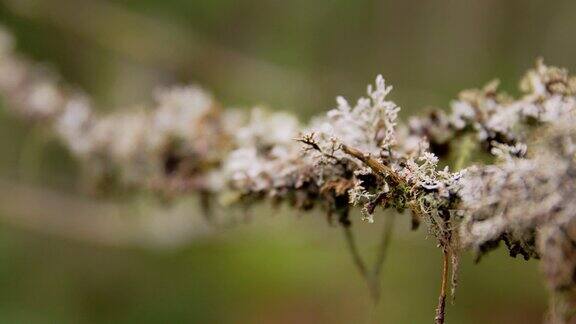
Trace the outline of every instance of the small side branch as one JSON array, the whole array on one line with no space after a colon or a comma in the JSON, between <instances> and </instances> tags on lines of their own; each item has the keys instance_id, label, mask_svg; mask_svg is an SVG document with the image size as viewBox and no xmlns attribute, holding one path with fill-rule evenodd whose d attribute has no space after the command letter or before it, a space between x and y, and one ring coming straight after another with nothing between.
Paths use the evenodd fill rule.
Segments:
<instances>
[{"instance_id":1,"label":"small side branch","mask_svg":"<svg viewBox=\"0 0 576 324\"><path fill-rule=\"evenodd\" d=\"M381 293L380 281L380 277L391 239L393 231L392 232L395 218L393 214L386 218L386 219L375 261L372 267L369 269L364 260L360 254L356 241L350 226L343 226L346 242L353 259L354 264L365 281L369 289L371 298L375 304L379 301Z\"/></svg>"},{"instance_id":2,"label":"small side branch","mask_svg":"<svg viewBox=\"0 0 576 324\"><path fill-rule=\"evenodd\" d=\"M381 285L380 278L383 267L385 261L392 236L395 217L393 213L386 218L382 234L380 243L378 247L376 258L371 274L371 280L369 284L370 286L371 295L375 304L380 300L381 292Z\"/></svg>"},{"instance_id":3,"label":"small side branch","mask_svg":"<svg viewBox=\"0 0 576 324\"><path fill-rule=\"evenodd\" d=\"M376 262L373 271L373 276L378 278L382 270L385 259L387 255L388 250L392 236L395 219L395 214L390 214L386 219L383 231L381 238L381 242L378 249Z\"/></svg>"},{"instance_id":4,"label":"small side branch","mask_svg":"<svg viewBox=\"0 0 576 324\"><path fill-rule=\"evenodd\" d=\"M397 175L392 168L382 163L369 155L364 153L357 149L350 147L346 145L342 144L341 148L343 152L356 158L361 161L373 170L376 174L381 175L387 175L392 179L395 184L404 184L404 180Z\"/></svg>"},{"instance_id":5,"label":"small side branch","mask_svg":"<svg viewBox=\"0 0 576 324\"><path fill-rule=\"evenodd\" d=\"M443 263L441 284L441 288L437 307L436 309L435 324L445 324L445 312L446 300L447 292L446 294L448 284L449 270L450 252L448 247L443 247Z\"/></svg>"},{"instance_id":6,"label":"small side branch","mask_svg":"<svg viewBox=\"0 0 576 324\"><path fill-rule=\"evenodd\" d=\"M366 282L369 282L369 273L366 265L359 252L356 242L355 238L352 231L351 226L342 226L342 227L347 245L349 251L352 256L354 264Z\"/></svg>"}]
</instances>

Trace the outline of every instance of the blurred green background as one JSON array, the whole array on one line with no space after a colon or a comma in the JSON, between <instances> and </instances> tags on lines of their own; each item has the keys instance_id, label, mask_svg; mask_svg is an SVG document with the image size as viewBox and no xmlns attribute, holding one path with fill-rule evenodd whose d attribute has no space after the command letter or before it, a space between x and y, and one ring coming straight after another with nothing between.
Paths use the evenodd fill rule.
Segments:
<instances>
[{"instance_id":1,"label":"blurred green background","mask_svg":"<svg viewBox=\"0 0 576 324\"><path fill-rule=\"evenodd\" d=\"M0 21L16 33L19 51L54 68L70 83L90 92L103 111L149 102L156 86L194 82L208 88L227 105L248 107L259 104L296 113L303 120L332 107L336 94L356 99L379 72L395 87L392 97L403 109L403 118L431 106L445 107L461 89L480 86L498 76L505 90L515 93L518 80L540 55L549 63L573 69L576 65L576 2L570 0L548 1L522 0L433 1L331 0L0 0ZM33 129L13 118L2 107L0 117L0 323L362 323L371 321L386 323L432 323L439 285L441 254L423 229L411 233L406 218L399 222L383 274L383 301L373 310L367 292L348 255L339 229L328 226L322 214L301 215L264 206L253 211L251 220L224 230L213 230L201 223L194 196L167 207L149 196L133 198L91 197L83 191L79 167L60 145L38 129ZM495 251L475 266L471 256L463 258L456 304L448 306L448 323L541 323L548 299L535 262L508 258L504 251ZM371 225L357 222L363 254L374 254L381 222Z\"/></svg>"}]
</instances>

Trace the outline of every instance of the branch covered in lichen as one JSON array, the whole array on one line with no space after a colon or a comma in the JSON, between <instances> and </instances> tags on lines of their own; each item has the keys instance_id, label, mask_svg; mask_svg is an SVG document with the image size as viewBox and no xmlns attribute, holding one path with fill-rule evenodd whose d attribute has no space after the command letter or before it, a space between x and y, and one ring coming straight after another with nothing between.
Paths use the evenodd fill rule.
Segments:
<instances>
[{"instance_id":1,"label":"branch covered in lichen","mask_svg":"<svg viewBox=\"0 0 576 324\"><path fill-rule=\"evenodd\" d=\"M522 96L517 99L497 91L497 81L481 89L463 91L451 105L451 111L435 110L427 115L410 118L405 125L398 120L399 107L386 97L392 89L380 75L367 90L367 94L352 105L342 97L337 97L337 107L303 125L292 115L255 108L249 111L223 108L209 93L195 86L161 89L156 92L154 106L120 110L107 115L98 114L85 94L64 84L52 73L16 53L9 33L0 34L0 93L7 108L22 118L52 131L65 147L99 179L115 177L120 185L138 190L152 190L165 197L199 194L206 209L215 204L248 207L263 201L287 204L300 211L322 209L331 219L337 215L357 266L372 288L374 297L379 294L378 277L389 237L386 233L373 272L360 255L350 230L354 209L360 209L364 220L373 223L377 208L411 212L413 228L424 221L443 253L441 291L436 316L436 323L443 323L450 268L455 289L460 250L471 249L480 256L503 241L512 255L541 258L546 281L557 296L566 296L565 301L575 300L576 287L576 79L562 69L546 66L540 61L521 81ZM488 156L484 164L468 162L481 152ZM454 172L445 166L451 157L456 161ZM569 310L555 317L568 322Z\"/></svg>"}]
</instances>

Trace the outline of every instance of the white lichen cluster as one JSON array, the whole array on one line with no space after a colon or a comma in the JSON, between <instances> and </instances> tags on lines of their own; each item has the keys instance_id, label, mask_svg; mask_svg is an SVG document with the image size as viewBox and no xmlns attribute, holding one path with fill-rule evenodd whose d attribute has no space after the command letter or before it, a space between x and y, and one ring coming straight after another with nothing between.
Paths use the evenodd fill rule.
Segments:
<instances>
[{"instance_id":1,"label":"white lichen cluster","mask_svg":"<svg viewBox=\"0 0 576 324\"><path fill-rule=\"evenodd\" d=\"M85 94L63 84L54 74L15 53L11 36L3 30L0 34L0 92L5 106L19 116L51 130L80 161L103 177L115 177L125 186L143 190L154 190L166 196L200 193L205 203L250 205L262 201L287 204L298 210L321 209L347 230L352 223L351 210L358 208L367 222L376 222L375 211L379 208L410 212L414 229L422 220L436 239L444 255L442 286L436 317L436 323L444 322L444 307L449 263L455 273L461 249L469 248L482 255L503 240L512 255L540 258L549 285L553 291L576 293L576 79L565 70L546 66L540 61L521 81L522 95L517 99L497 91L497 82L491 82L482 89L463 91L452 104L450 112L435 110L425 116L411 118L405 125L398 118L399 106L386 98L392 89L380 75L354 106L341 96L336 99L337 107L303 125L293 115L257 108L250 110L226 109L204 90L194 86L161 89L156 92L153 105L121 110L105 115L96 111ZM470 156L477 157L482 163L470 163Z\"/></svg>"},{"instance_id":2,"label":"white lichen cluster","mask_svg":"<svg viewBox=\"0 0 576 324\"><path fill-rule=\"evenodd\" d=\"M520 88L523 94L518 100L505 93L498 92L498 81L494 80L481 89L475 89L463 91L459 94L458 99L452 102L450 113L445 113L441 110L434 110L428 116L411 118L408 125L410 134L427 137L433 147L441 148L467 133L473 134L476 141L481 143L489 152L495 142L512 145L525 142L532 133L535 126L545 123L553 122L558 120L574 109L576 102L576 77L572 76L564 69L547 66L539 59L535 69L529 71L520 82Z\"/></svg>"},{"instance_id":3,"label":"white lichen cluster","mask_svg":"<svg viewBox=\"0 0 576 324\"><path fill-rule=\"evenodd\" d=\"M528 152L524 155L524 150L516 147L505 149L498 149L498 161L492 165L472 167L462 184L461 198L466 217L460 229L460 236L464 244L482 253L496 247L499 241L503 241L509 249L511 256L521 255L526 259L533 257L540 258L549 286L556 291L575 291L576 285L576 111L565 115L560 119L540 129L528 143Z\"/></svg>"},{"instance_id":4,"label":"white lichen cluster","mask_svg":"<svg viewBox=\"0 0 576 324\"><path fill-rule=\"evenodd\" d=\"M224 141L223 127L219 108L212 96L202 89L194 86L178 87L157 90L153 107L137 107L120 110L112 114L102 115L95 110L89 98L80 91L63 85L53 73L49 73L45 67L37 65L14 53L10 35L3 31L0 35L0 90L6 107L26 119L45 127L51 128L64 145L77 157L101 175L118 175L124 184L179 191L189 189L198 190L208 190L212 185L206 176L206 171L219 164L222 157Z\"/></svg>"},{"instance_id":5,"label":"white lichen cluster","mask_svg":"<svg viewBox=\"0 0 576 324\"><path fill-rule=\"evenodd\" d=\"M230 189L239 191L243 194L258 194L267 192L272 196L280 195L283 188L296 186L291 178L298 166L298 146L293 139L298 135L300 126L298 120L291 115L284 113L273 113L257 108L251 111L248 122L234 132L232 140L234 148L224 160L223 173L224 182L230 185Z\"/></svg>"}]
</instances>

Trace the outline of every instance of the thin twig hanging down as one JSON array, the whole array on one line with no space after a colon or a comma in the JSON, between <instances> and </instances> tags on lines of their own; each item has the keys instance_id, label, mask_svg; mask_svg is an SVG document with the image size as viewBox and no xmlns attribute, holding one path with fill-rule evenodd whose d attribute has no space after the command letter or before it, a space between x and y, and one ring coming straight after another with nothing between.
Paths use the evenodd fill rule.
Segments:
<instances>
[{"instance_id":1,"label":"thin twig hanging down","mask_svg":"<svg viewBox=\"0 0 576 324\"><path fill-rule=\"evenodd\" d=\"M498 91L496 81L480 89L462 91L448 113L437 109L424 116L410 118L405 125L398 120L399 106L386 98L392 89L381 76L353 106L343 97L337 97L337 107L304 126L291 114L254 109L249 112L225 109L208 93L196 86L161 89L155 95L155 105L101 116L96 113L86 95L62 83L56 76L16 53L9 33L0 30L0 95L13 113L54 133L97 180L116 176L121 185L138 190L153 190L165 198L196 193L201 195L203 204L208 211L213 204L249 206L265 200L287 204L298 210L323 209L330 220L337 215L357 267L369 285L376 300L379 295L379 278L392 226L387 224L373 270L368 268L359 253L351 231L351 210L359 207L365 221L374 222L375 210L380 207L401 213L410 209L414 229L424 221L443 252L442 280L436 323L444 322L450 262L454 289L459 251L468 248L481 255L504 241L512 256L540 257L547 284L566 305L575 306L576 235L576 79L565 70L546 66L540 60L521 81L522 96L516 99ZM480 150L489 156L485 165L470 165L469 161ZM572 315L569 307L554 307L561 310L554 317L567 322ZM439 167L448 163L459 145L461 155L455 157L455 170Z\"/></svg>"},{"instance_id":2,"label":"thin twig hanging down","mask_svg":"<svg viewBox=\"0 0 576 324\"><path fill-rule=\"evenodd\" d=\"M450 254L448 250L444 248L443 254L442 269L441 284L441 288L437 307L436 311L435 322L437 324L443 324L445 321L445 311L447 291L449 271L449 264Z\"/></svg>"},{"instance_id":3,"label":"thin twig hanging down","mask_svg":"<svg viewBox=\"0 0 576 324\"><path fill-rule=\"evenodd\" d=\"M381 293L380 282L380 278L388 248L389 248L394 222L394 215L390 215L386 219L377 251L376 258L371 268L369 267L359 251L355 237L350 226L342 226L344 233L346 243L355 265L358 271L361 275L369 288L371 299L375 304L379 301Z\"/></svg>"}]
</instances>

